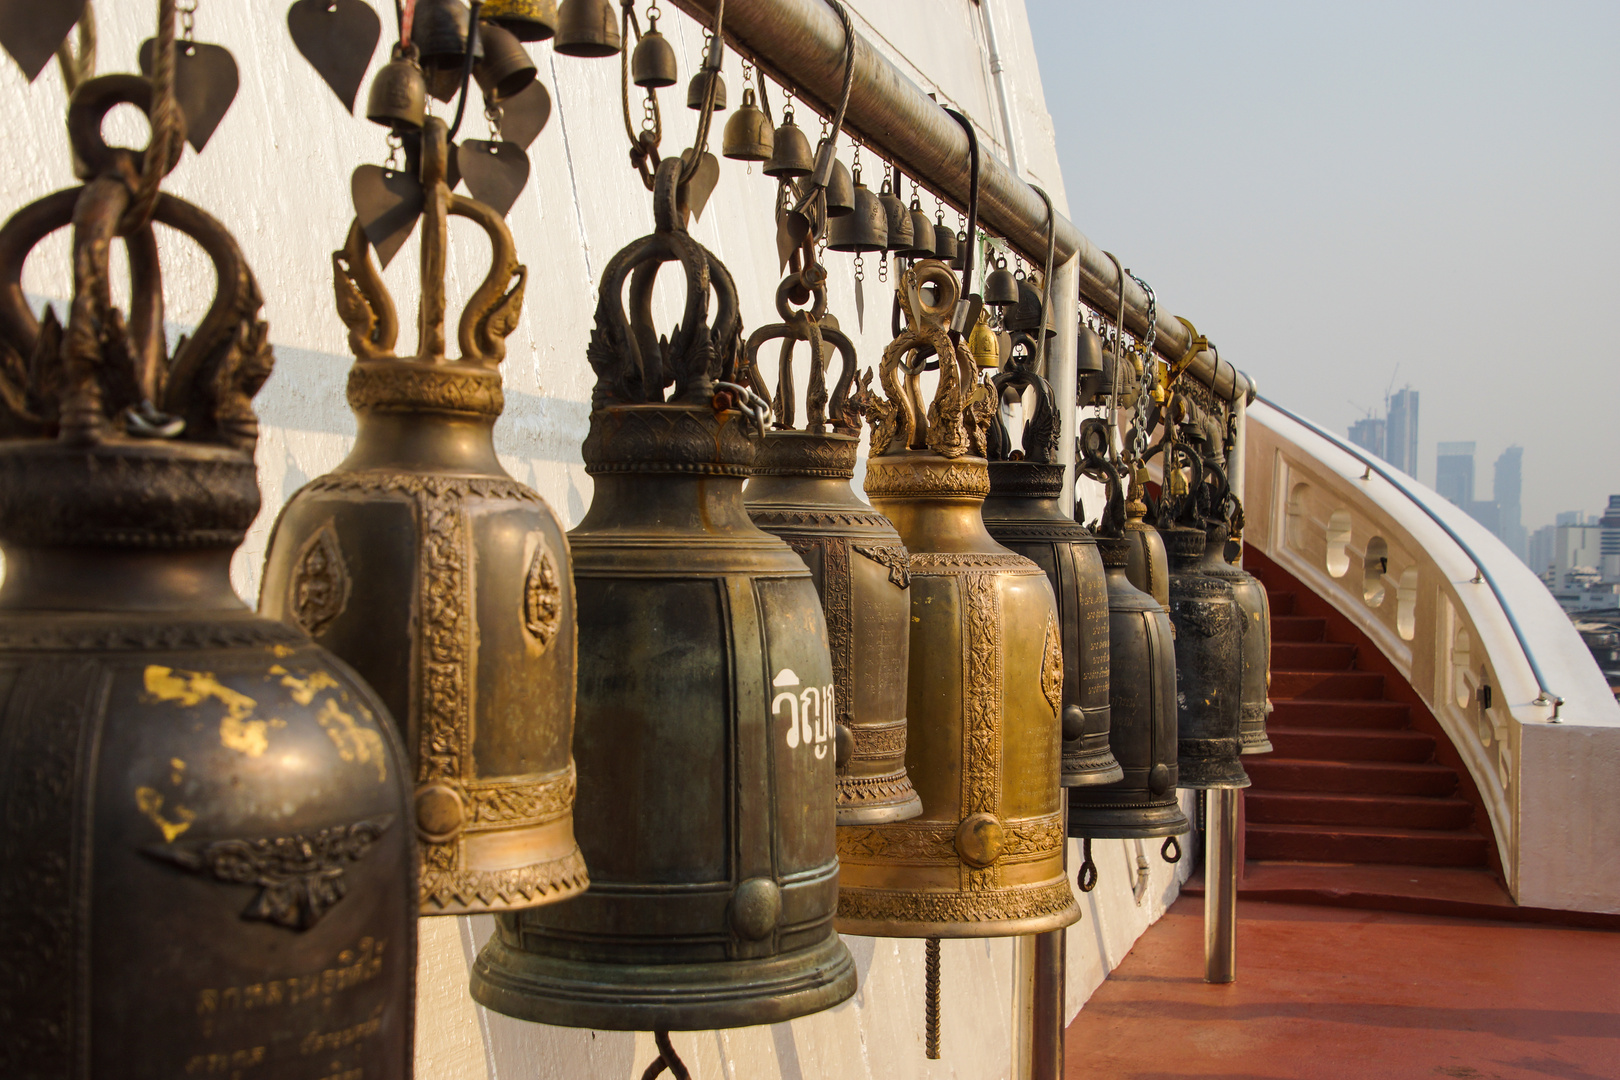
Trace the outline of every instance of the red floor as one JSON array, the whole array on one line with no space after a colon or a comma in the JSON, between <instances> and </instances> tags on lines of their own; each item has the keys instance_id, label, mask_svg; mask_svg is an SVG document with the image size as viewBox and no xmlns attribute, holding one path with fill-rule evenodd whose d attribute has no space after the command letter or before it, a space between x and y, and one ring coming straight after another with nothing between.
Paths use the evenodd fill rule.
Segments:
<instances>
[{"instance_id":1,"label":"red floor","mask_svg":"<svg viewBox=\"0 0 1620 1080\"><path fill-rule=\"evenodd\" d=\"M1239 900L1237 983L1220 987L1203 983L1202 900L1184 897L1148 932L1081 1011L1067 1032L1067 1077L1118 1080L1394 1080L1620 1080L1620 932Z\"/></svg>"}]
</instances>

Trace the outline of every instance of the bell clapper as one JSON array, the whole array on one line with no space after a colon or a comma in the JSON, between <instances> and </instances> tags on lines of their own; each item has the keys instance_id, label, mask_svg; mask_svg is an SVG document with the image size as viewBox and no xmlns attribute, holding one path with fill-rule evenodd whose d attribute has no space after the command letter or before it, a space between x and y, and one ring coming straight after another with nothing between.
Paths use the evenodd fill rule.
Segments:
<instances>
[{"instance_id":1,"label":"bell clapper","mask_svg":"<svg viewBox=\"0 0 1620 1080\"><path fill-rule=\"evenodd\" d=\"M1098 871L1092 855L1092 841L1090 837L1085 837L1082 843L1082 863L1077 876L1077 885L1082 892L1089 892L1095 889L1098 879Z\"/></svg>"},{"instance_id":2,"label":"bell clapper","mask_svg":"<svg viewBox=\"0 0 1620 1080\"><path fill-rule=\"evenodd\" d=\"M930 936L925 943L925 1052L928 1059L937 1061L940 1057L940 1002L941 998L940 975L940 938Z\"/></svg>"},{"instance_id":3,"label":"bell clapper","mask_svg":"<svg viewBox=\"0 0 1620 1080\"><path fill-rule=\"evenodd\" d=\"M1173 835L1166 838L1161 847L1161 857L1165 862L1173 865L1179 862L1182 856L1182 851L1178 837Z\"/></svg>"}]
</instances>

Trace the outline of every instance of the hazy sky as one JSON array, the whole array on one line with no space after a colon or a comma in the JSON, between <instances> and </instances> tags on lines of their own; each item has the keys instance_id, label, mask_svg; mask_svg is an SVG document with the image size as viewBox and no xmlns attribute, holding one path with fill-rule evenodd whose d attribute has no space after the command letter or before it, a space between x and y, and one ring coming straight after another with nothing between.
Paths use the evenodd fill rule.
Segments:
<instances>
[{"instance_id":1,"label":"hazy sky","mask_svg":"<svg viewBox=\"0 0 1620 1080\"><path fill-rule=\"evenodd\" d=\"M1436 441L1476 440L1476 498L1489 499L1494 459L1510 443L1524 446L1523 523L1532 530L1565 509L1599 510L1620 487L1620 2L1328 2L1210 0L1026 0L1077 227L1153 285L1170 311L1189 318L1275 400L1340 433L1382 399L1391 380L1421 391L1420 480L1433 485Z\"/></svg>"}]
</instances>

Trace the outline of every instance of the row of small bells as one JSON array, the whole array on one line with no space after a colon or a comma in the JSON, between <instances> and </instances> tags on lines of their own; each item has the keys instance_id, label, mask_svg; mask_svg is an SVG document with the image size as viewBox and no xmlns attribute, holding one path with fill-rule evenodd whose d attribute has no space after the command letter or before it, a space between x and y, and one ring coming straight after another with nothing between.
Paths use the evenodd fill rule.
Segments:
<instances>
[{"instance_id":1,"label":"row of small bells","mask_svg":"<svg viewBox=\"0 0 1620 1080\"><path fill-rule=\"evenodd\" d=\"M219 265L240 323L207 326L175 355L219 364L257 342L230 395L192 379L51 404L62 417L13 416L0 457L7 565L0 620L10 670L0 783L12 809L56 794L98 816L8 813L2 853L7 877L83 896L83 879L52 879L42 865L92 865L98 894L136 898L116 906L72 903L73 919L6 943L16 961L119 939L121 953L96 962L93 995L118 994L123 971L162 988L134 1022L99 1020L88 1043L97 1074L146 1060L155 1076L183 1071L202 1048L253 1046L279 1061L309 1024L372 1026L347 1054L382 1075L410 1074L411 914L500 913L472 979L478 1000L526 1019L605 1028L705 1028L772 1022L831 1006L855 992L854 966L834 931L929 937L1039 933L1079 917L1063 873L1061 785L1070 787L1070 836L1160 835L1186 828L1177 810L1164 610L1126 582L1131 535L1095 539L1057 509L1063 474L1047 452L985 461L988 411L970 354L940 329L959 288L942 262L915 265L945 296L929 310L914 288L911 326L884 355L885 401L836 387L832 422L750 436L723 377L739 342L735 290L722 264L688 237L675 203L676 161L658 174L656 233L625 248L607 269L589 358L600 375L584 455L598 492L585 519L567 536L541 498L506 475L492 451L505 340L489 316L515 324L524 273L501 215L450 190L444 124L422 117L419 167L425 193L422 281L441 275L448 216L470 217L491 239L492 270L461 320L459 359L445 355L442 308L417 357L393 355L397 319L358 225L333 261L356 359L348 387L360 430L349 459L296 494L276 522L257 617L241 607L228 583L229 557L257 509L250 398L271 362L251 280L223 229L164 195L155 218L199 237ZM644 267L676 259L713 275L719 311L684 322L668 357L644 351ZM78 1039L52 994L6 990L18 1068L46 1070ZM338 1003L290 1008L270 1023L229 1003L341 965L361 973ZM895 378L932 349L956 375L938 424ZM5 227L24 252L98 188L43 199ZM7 348L50 360L61 335L8 293ZM869 509L850 492L860 405L888 434L868 463ZM153 403L188 420L179 436L152 440L124 418ZM79 111L138 101L139 87L97 79L74 99ZM411 861L407 829L415 830L419 888L408 907L397 887ZM150 276L135 289L136 325L159 304ZM1152 672L1146 691L1106 672ZM900 221L882 204L886 247Z\"/></svg>"}]
</instances>

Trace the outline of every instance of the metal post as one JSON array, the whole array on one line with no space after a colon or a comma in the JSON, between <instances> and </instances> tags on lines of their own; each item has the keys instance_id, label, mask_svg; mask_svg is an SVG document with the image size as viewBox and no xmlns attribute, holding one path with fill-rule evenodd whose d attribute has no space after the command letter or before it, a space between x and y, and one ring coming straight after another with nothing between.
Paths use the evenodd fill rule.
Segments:
<instances>
[{"instance_id":1,"label":"metal post","mask_svg":"<svg viewBox=\"0 0 1620 1080\"><path fill-rule=\"evenodd\" d=\"M1219 788L1206 791L1207 803L1205 841L1205 935L1206 983L1229 983L1235 981L1237 895L1238 807L1239 792L1235 789Z\"/></svg>"},{"instance_id":2,"label":"metal post","mask_svg":"<svg viewBox=\"0 0 1620 1080\"><path fill-rule=\"evenodd\" d=\"M1014 956L1013 973L1012 1059L1011 1076L1014 1080L1036 1080L1037 1075L1033 1070L1035 1051L1036 1003L1039 996L1039 977L1037 969L1037 935L1020 935L1013 939Z\"/></svg>"},{"instance_id":3,"label":"metal post","mask_svg":"<svg viewBox=\"0 0 1620 1080\"><path fill-rule=\"evenodd\" d=\"M1062 1080L1064 1074L1066 990L1066 930L1061 929L1033 936L1035 979L1031 1033L1030 1080Z\"/></svg>"}]
</instances>

